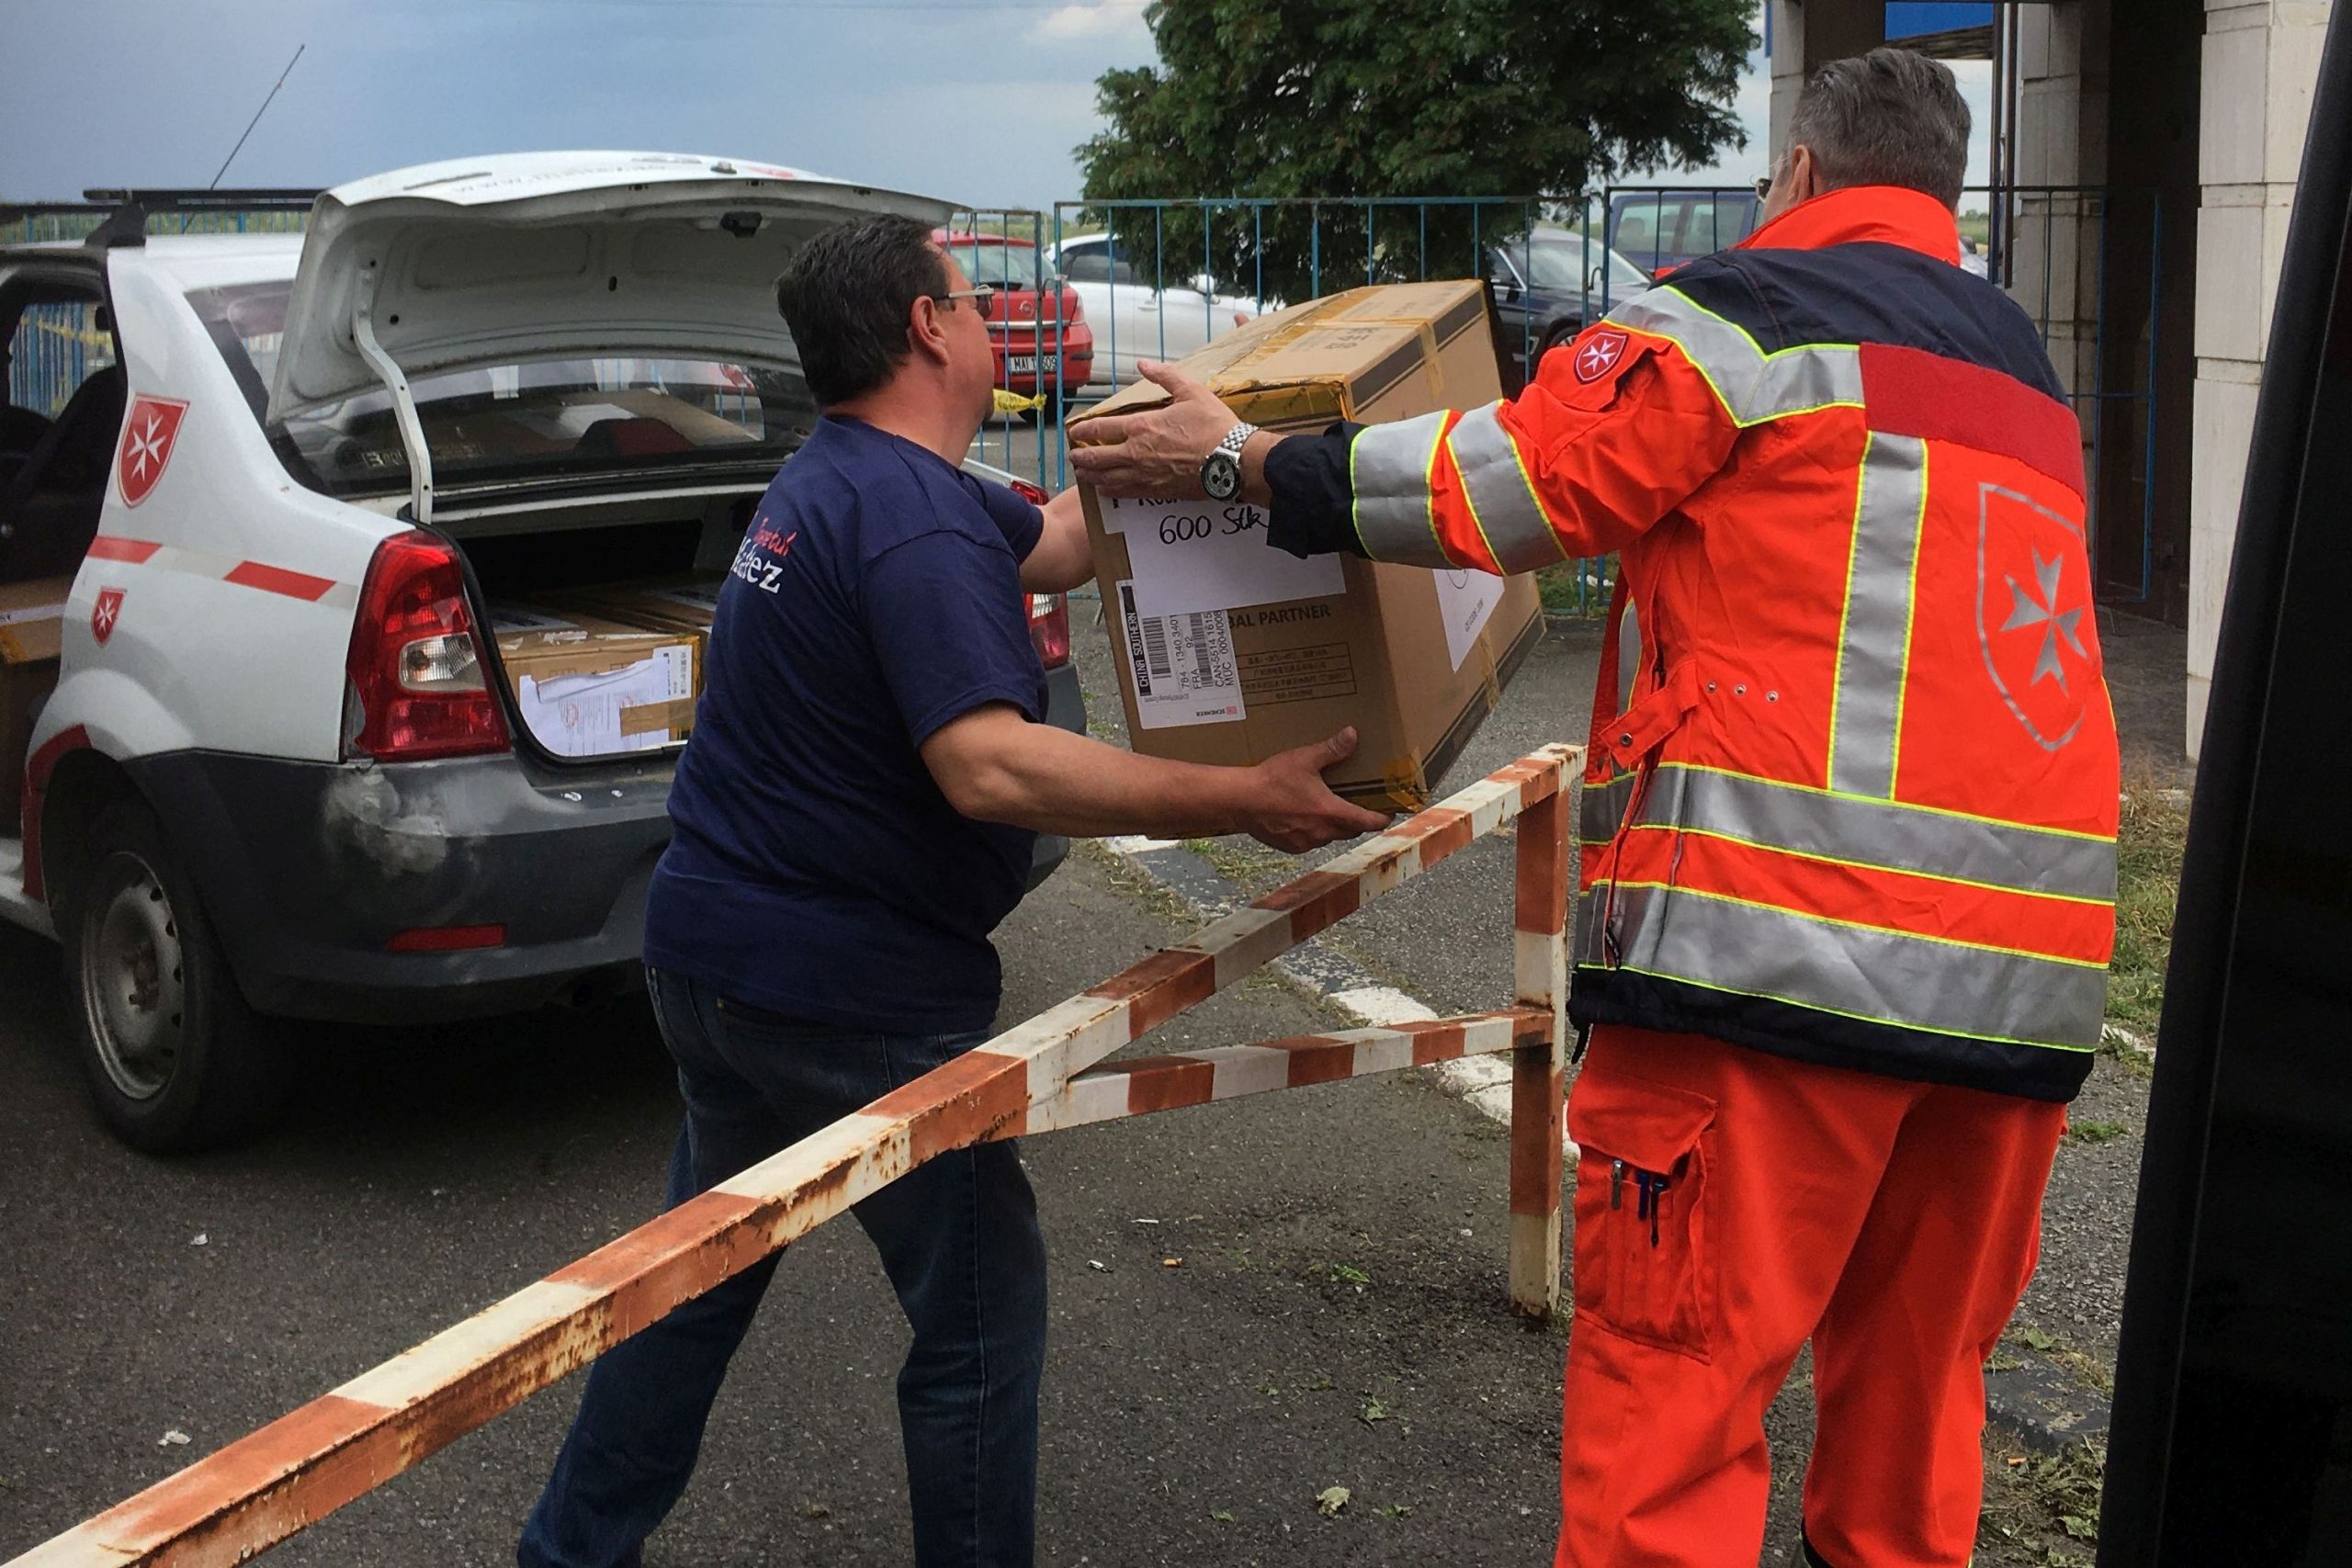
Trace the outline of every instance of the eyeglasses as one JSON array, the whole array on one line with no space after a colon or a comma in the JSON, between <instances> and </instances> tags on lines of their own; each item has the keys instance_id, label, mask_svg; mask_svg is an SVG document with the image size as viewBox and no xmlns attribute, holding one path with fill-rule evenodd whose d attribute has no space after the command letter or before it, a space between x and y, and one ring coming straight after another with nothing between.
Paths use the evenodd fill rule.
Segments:
<instances>
[{"instance_id":1,"label":"eyeglasses","mask_svg":"<svg viewBox=\"0 0 2352 1568\"><path fill-rule=\"evenodd\" d=\"M1768 199L1775 178L1773 175L1769 174L1756 179L1754 183L1755 193L1759 201Z\"/></svg>"},{"instance_id":2,"label":"eyeglasses","mask_svg":"<svg viewBox=\"0 0 2352 1568\"><path fill-rule=\"evenodd\" d=\"M991 314L994 301L1001 290L995 287L984 285L963 290L954 290L932 296L935 301L944 304L962 299L970 299L977 313L984 318Z\"/></svg>"}]
</instances>

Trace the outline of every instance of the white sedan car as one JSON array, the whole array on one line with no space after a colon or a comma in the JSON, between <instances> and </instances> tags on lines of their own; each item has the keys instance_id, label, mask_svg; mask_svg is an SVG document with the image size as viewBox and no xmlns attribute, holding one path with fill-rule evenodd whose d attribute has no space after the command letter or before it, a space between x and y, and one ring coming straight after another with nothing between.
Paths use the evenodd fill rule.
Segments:
<instances>
[{"instance_id":1,"label":"white sedan car","mask_svg":"<svg viewBox=\"0 0 2352 1568\"><path fill-rule=\"evenodd\" d=\"M1281 302L1214 292L1205 276L1194 276L1159 287L1138 268L1133 252L1105 232L1071 235L1046 248L1047 263L1080 297L1084 319L1091 323L1095 346L1094 378L1115 388L1136 378L1139 359L1179 359Z\"/></svg>"}]
</instances>

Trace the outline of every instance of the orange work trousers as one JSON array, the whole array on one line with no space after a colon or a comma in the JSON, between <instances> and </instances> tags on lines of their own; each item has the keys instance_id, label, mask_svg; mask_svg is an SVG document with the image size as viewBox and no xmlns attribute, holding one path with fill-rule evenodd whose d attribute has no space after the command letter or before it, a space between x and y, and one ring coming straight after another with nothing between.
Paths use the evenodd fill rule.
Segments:
<instances>
[{"instance_id":1,"label":"orange work trousers","mask_svg":"<svg viewBox=\"0 0 2352 1568\"><path fill-rule=\"evenodd\" d=\"M2023 1293L2037 1255L2041 1199L2066 1116L2061 1105L1797 1063L1699 1036L1599 1026L1569 1100L1568 1131L1580 1150L1574 1209L1574 1320L1566 1360L1562 1475L1563 1519L1555 1568L1755 1568L1763 1544L1770 1472L1763 1417L1807 1340L1813 1347L1817 1430L1803 1493L1806 1554L1820 1568L1963 1568L1973 1550L1983 1491L1984 1365Z\"/></svg>"}]
</instances>

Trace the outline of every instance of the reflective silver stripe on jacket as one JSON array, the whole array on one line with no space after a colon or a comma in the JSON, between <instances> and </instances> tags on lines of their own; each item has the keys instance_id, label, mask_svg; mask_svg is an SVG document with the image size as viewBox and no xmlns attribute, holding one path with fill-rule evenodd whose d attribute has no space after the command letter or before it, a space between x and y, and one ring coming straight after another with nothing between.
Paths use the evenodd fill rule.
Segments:
<instances>
[{"instance_id":1,"label":"reflective silver stripe on jacket","mask_svg":"<svg viewBox=\"0 0 2352 1568\"><path fill-rule=\"evenodd\" d=\"M2113 841L1889 803L1848 797L1755 778L1666 763L1658 768L1641 804L1640 823L1706 832L1757 846L1887 870L1950 878L2014 892L2111 902L2117 887L2116 852ZM1588 840L1614 837L1631 793L1631 774L1600 788L1584 790L1578 832Z\"/></svg>"},{"instance_id":2,"label":"reflective silver stripe on jacket","mask_svg":"<svg viewBox=\"0 0 2352 1568\"><path fill-rule=\"evenodd\" d=\"M2107 969L1830 922L1681 889L1632 885L1614 890L1620 968L1873 1021L1953 1034L2071 1049L2095 1049L2104 1014ZM1578 922L1596 929L1606 887L1580 898ZM1578 963L1600 962L1585 954L1580 939Z\"/></svg>"},{"instance_id":3,"label":"reflective silver stripe on jacket","mask_svg":"<svg viewBox=\"0 0 2352 1568\"><path fill-rule=\"evenodd\" d=\"M1499 402L1465 412L1446 437L1476 523L1490 550L1505 574L1531 571L1568 558L1542 505L1510 435L1498 420Z\"/></svg>"},{"instance_id":4,"label":"reflective silver stripe on jacket","mask_svg":"<svg viewBox=\"0 0 2352 1568\"><path fill-rule=\"evenodd\" d=\"M1735 422L1743 426L1831 406L1861 406L1863 396L1858 348L1850 344L1808 345L1766 353L1747 331L1699 305L1668 285L1644 292L1611 310L1605 319L1627 329L1669 339L1707 378Z\"/></svg>"},{"instance_id":5,"label":"reflective silver stripe on jacket","mask_svg":"<svg viewBox=\"0 0 2352 1568\"><path fill-rule=\"evenodd\" d=\"M1350 445L1350 476L1354 525L1366 555L1375 560L1442 569L1454 565L1442 549L1434 522L1428 472L1449 414L1443 410L1412 419L1364 427Z\"/></svg>"},{"instance_id":6,"label":"reflective silver stripe on jacket","mask_svg":"<svg viewBox=\"0 0 2352 1568\"><path fill-rule=\"evenodd\" d=\"M1860 464L1838 673L1831 711L1828 784L1833 790L1883 798L1894 795L1900 711L1913 617L1914 567L1919 546L1928 486L1926 443L1918 437L1871 433Z\"/></svg>"}]
</instances>

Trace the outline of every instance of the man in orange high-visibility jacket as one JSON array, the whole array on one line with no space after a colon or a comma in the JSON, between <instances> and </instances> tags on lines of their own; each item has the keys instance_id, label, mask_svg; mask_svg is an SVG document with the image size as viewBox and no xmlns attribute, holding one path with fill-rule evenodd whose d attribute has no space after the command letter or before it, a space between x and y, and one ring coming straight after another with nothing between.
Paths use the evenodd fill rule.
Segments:
<instances>
[{"instance_id":1,"label":"man in orange high-visibility jacket","mask_svg":"<svg viewBox=\"0 0 2352 1568\"><path fill-rule=\"evenodd\" d=\"M1804 1561L1835 1568L1959 1568L1972 1554L1982 1493L1983 1367L2032 1271L2041 1201L2065 1115L2098 1044L2112 938L2118 755L2091 604L2080 428L2026 314L1955 262L1968 115L1943 65L1889 49L1825 67L1804 88L1758 231L1736 249L1687 265L1547 357L1521 398L1472 411L1281 439L1242 428L1200 387L1169 373L1166 409L1097 422L1072 465L1113 493L1240 492L1270 504L1276 545L1506 573L1621 552L1583 792L1572 1014L1589 1043L1567 1116L1578 1162L1558 1556L1564 1568L1756 1563L1770 1483L1762 1416L1804 1343L1813 1343L1819 1429L1804 1487Z\"/></svg>"}]
</instances>

